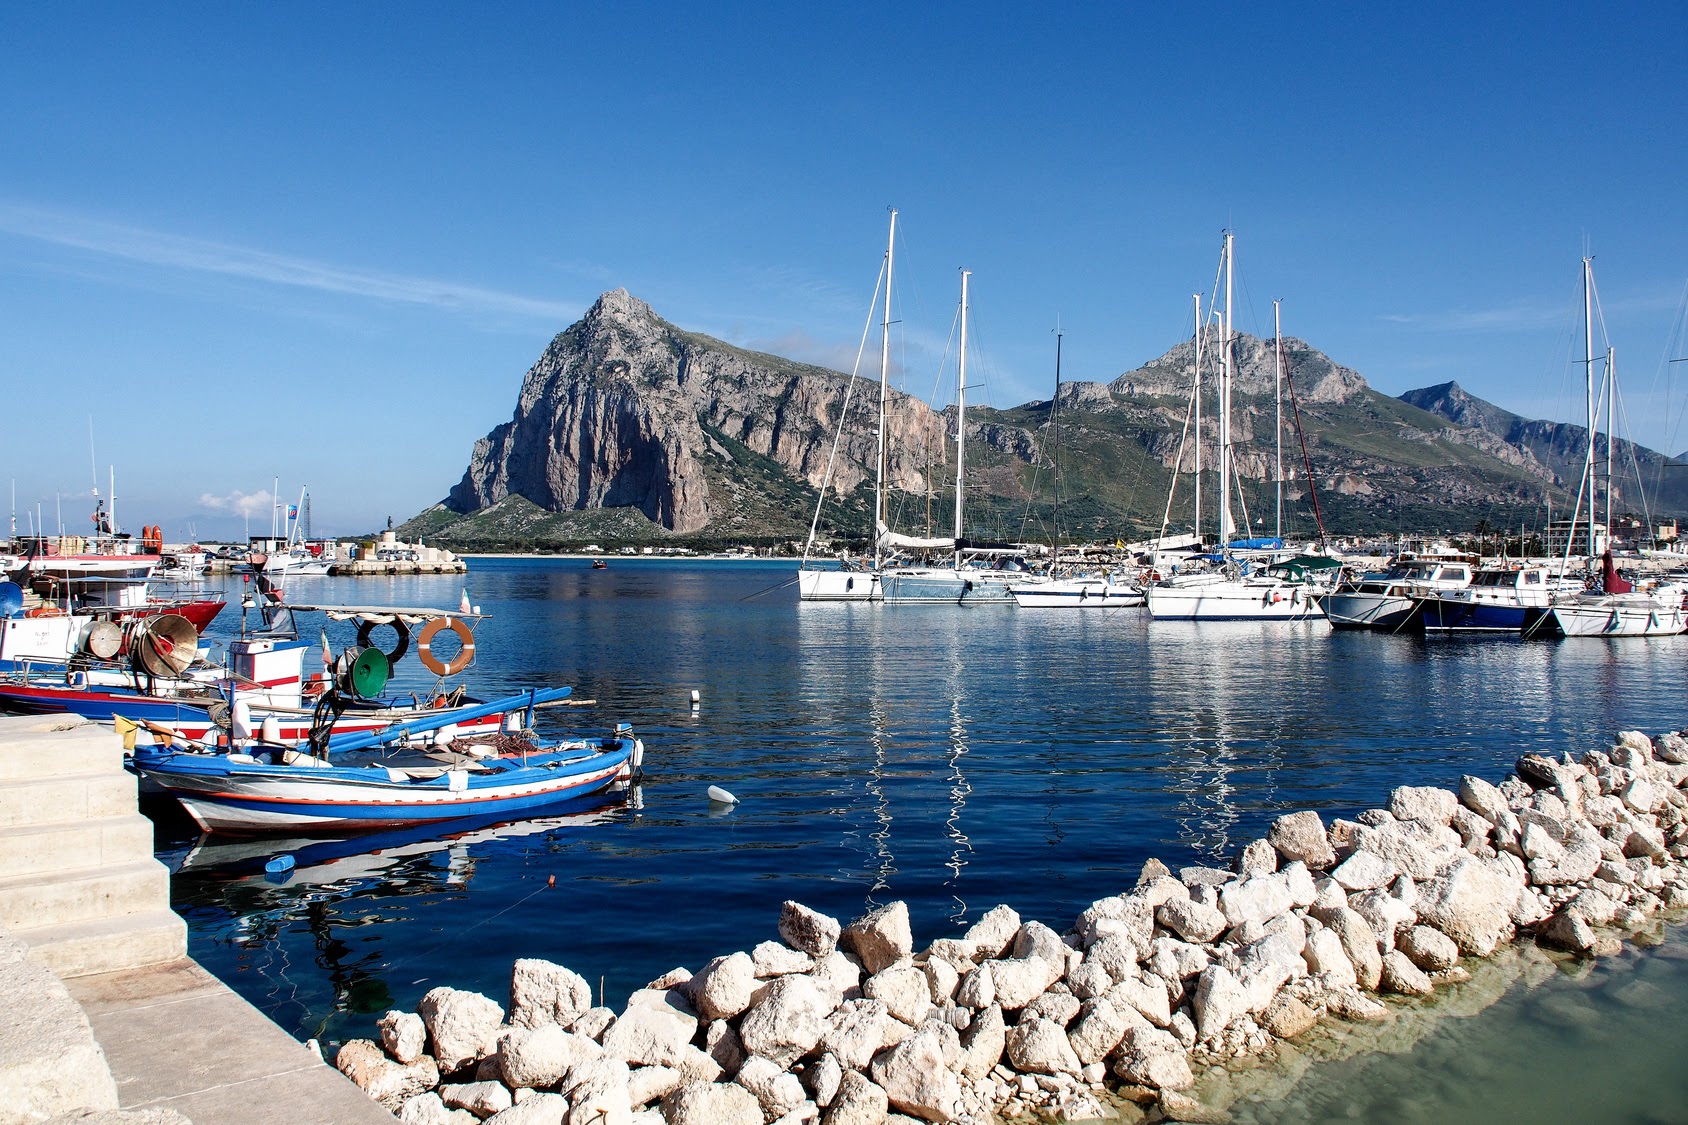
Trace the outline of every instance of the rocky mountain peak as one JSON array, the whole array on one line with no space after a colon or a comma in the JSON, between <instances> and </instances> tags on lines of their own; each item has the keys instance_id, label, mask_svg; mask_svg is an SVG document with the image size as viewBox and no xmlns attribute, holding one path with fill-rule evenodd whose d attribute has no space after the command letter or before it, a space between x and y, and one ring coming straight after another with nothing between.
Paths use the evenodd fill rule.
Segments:
<instances>
[{"instance_id":1,"label":"rocky mountain peak","mask_svg":"<svg viewBox=\"0 0 1688 1125\"><path fill-rule=\"evenodd\" d=\"M1294 380L1296 392L1304 401L1342 403L1367 390L1367 383L1359 373L1338 364L1301 339L1283 337L1283 372ZM1108 386L1115 394L1181 397L1188 394L1194 369L1195 341L1187 339L1156 359L1118 377ZM1235 363L1235 391L1242 396L1273 396L1276 377L1276 359L1272 340L1237 332L1232 340ZM1218 363L1218 330L1213 331L1205 342L1204 366L1212 379Z\"/></svg>"},{"instance_id":2,"label":"rocky mountain peak","mask_svg":"<svg viewBox=\"0 0 1688 1125\"><path fill-rule=\"evenodd\" d=\"M1514 427L1521 419L1516 415L1469 393L1454 380L1445 383L1409 391L1399 396L1401 400L1437 415L1459 426L1484 430L1504 438L1510 435Z\"/></svg>"},{"instance_id":3,"label":"rocky mountain peak","mask_svg":"<svg viewBox=\"0 0 1688 1125\"><path fill-rule=\"evenodd\" d=\"M663 323L649 304L632 295L624 288L617 288L601 294L584 316L583 321L587 323L614 323L624 325L653 325Z\"/></svg>"}]
</instances>

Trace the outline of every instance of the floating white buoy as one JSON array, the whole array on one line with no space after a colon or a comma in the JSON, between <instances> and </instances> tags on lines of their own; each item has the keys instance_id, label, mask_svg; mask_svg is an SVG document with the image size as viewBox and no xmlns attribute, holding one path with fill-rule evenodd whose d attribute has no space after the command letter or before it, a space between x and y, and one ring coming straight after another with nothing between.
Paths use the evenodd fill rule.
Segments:
<instances>
[{"instance_id":1,"label":"floating white buoy","mask_svg":"<svg viewBox=\"0 0 1688 1125\"><path fill-rule=\"evenodd\" d=\"M730 805L738 803L738 799L728 791L718 786L710 785L707 791L709 799L713 802Z\"/></svg>"},{"instance_id":2,"label":"floating white buoy","mask_svg":"<svg viewBox=\"0 0 1688 1125\"><path fill-rule=\"evenodd\" d=\"M696 689L690 690L690 701L692 709L695 710L700 707L700 692Z\"/></svg>"}]
</instances>

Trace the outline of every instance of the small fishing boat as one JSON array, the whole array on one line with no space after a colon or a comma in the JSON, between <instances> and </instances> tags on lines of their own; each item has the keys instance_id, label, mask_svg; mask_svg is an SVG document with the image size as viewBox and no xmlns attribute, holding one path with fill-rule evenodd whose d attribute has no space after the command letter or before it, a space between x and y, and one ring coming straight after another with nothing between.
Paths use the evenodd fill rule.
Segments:
<instances>
[{"instance_id":1,"label":"small fishing boat","mask_svg":"<svg viewBox=\"0 0 1688 1125\"><path fill-rule=\"evenodd\" d=\"M623 723L609 736L539 744L530 734L534 707L568 696L570 688L527 692L457 714L413 721L368 734L336 737L323 758L285 745L253 745L245 751L204 755L167 746L137 747L131 762L137 774L171 792L200 826L210 832L241 833L379 828L486 816L519 817L543 811L631 780L642 767L643 745ZM527 708L527 725L518 730L454 738L448 729L454 721L483 714L518 714ZM432 740L415 737L438 731Z\"/></svg>"}]
</instances>

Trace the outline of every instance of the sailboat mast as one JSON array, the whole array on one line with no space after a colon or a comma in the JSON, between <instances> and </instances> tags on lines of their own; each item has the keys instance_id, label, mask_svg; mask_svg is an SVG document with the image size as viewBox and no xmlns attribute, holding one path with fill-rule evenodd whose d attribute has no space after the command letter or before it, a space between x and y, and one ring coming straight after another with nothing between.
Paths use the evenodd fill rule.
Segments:
<instances>
[{"instance_id":1,"label":"sailboat mast","mask_svg":"<svg viewBox=\"0 0 1688 1125\"><path fill-rule=\"evenodd\" d=\"M1585 314L1585 373L1587 418L1586 423L1587 446L1584 473L1588 489L1588 542L1587 546L1588 566L1592 569L1596 546L1595 530L1596 526L1594 473L1595 467L1594 441L1595 415L1592 334L1592 257L1584 257L1583 262L1583 279Z\"/></svg>"},{"instance_id":2,"label":"sailboat mast","mask_svg":"<svg viewBox=\"0 0 1688 1125\"><path fill-rule=\"evenodd\" d=\"M1052 435L1052 466L1054 481L1054 500L1051 522L1051 567L1059 562L1060 516L1061 493L1059 407L1061 384L1062 332L1058 315L1056 328L1057 346L1055 373L1055 392L1051 403L1050 420Z\"/></svg>"},{"instance_id":3,"label":"sailboat mast","mask_svg":"<svg viewBox=\"0 0 1688 1125\"><path fill-rule=\"evenodd\" d=\"M1613 439L1615 431L1615 400L1617 389L1615 367L1615 348L1608 346L1606 359L1607 387L1606 466L1606 501L1605 520L1609 538L1611 534L1613 510Z\"/></svg>"},{"instance_id":4,"label":"sailboat mast","mask_svg":"<svg viewBox=\"0 0 1688 1125\"><path fill-rule=\"evenodd\" d=\"M957 454L954 536L955 540L955 565L959 567L961 562L961 541L963 537L964 469L965 405L968 313L968 285L970 271L961 269L961 292L958 373L956 450Z\"/></svg>"},{"instance_id":5,"label":"sailboat mast","mask_svg":"<svg viewBox=\"0 0 1688 1125\"><path fill-rule=\"evenodd\" d=\"M1274 300L1274 359L1275 381L1275 453L1276 509L1275 538L1282 540L1283 488L1282 433L1282 364L1281 315L1281 300Z\"/></svg>"},{"instance_id":6,"label":"sailboat mast","mask_svg":"<svg viewBox=\"0 0 1688 1125\"><path fill-rule=\"evenodd\" d=\"M1222 549L1231 540L1234 527L1230 503L1232 466L1231 405L1233 373L1233 233L1227 229L1224 234L1225 307L1222 324L1221 355L1221 375L1219 395L1219 458L1218 471L1220 480L1219 543Z\"/></svg>"},{"instance_id":7,"label":"sailboat mast","mask_svg":"<svg viewBox=\"0 0 1688 1125\"><path fill-rule=\"evenodd\" d=\"M884 319L882 325L882 335L874 507L874 518L872 531L875 568L881 564L880 536L885 514L886 463L887 449L886 418L888 399L889 343L889 331L892 320L891 290L897 210L890 209L890 230L886 254Z\"/></svg>"},{"instance_id":8,"label":"sailboat mast","mask_svg":"<svg viewBox=\"0 0 1688 1125\"><path fill-rule=\"evenodd\" d=\"M1205 335L1202 319L1201 294L1193 294L1195 325L1194 335L1195 365L1193 384L1194 458L1194 496L1193 529L1199 544L1202 522L1201 504L1202 488L1201 476L1202 466L1201 423L1201 382Z\"/></svg>"}]
</instances>

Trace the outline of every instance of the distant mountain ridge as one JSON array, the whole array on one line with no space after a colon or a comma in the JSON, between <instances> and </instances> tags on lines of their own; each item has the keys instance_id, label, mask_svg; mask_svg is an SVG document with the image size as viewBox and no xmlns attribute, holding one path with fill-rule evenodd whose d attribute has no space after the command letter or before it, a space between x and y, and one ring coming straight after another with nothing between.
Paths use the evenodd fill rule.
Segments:
<instances>
[{"instance_id":1,"label":"distant mountain ridge","mask_svg":"<svg viewBox=\"0 0 1688 1125\"><path fill-rule=\"evenodd\" d=\"M1493 435L1526 456L1552 484L1574 494L1582 480L1588 448L1588 432L1585 426L1524 418L1470 394L1453 381L1404 393L1400 398L1463 427ZM1646 491L1647 506L1654 514L1677 515L1688 510L1688 480L1669 470L1665 463L1680 460L1620 438L1613 441L1613 511L1643 511L1642 492ZM1596 439L1597 480L1604 495L1605 435Z\"/></svg>"},{"instance_id":2,"label":"distant mountain ridge","mask_svg":"<svg viewBox=\"0 0 1688 1125\"><path fill-rule=\"evenodd\" d=\"M673 536L701 540L789 540L806 534L823 479L834 481L821 515L822 532L859 540L868 537L877 442L877 382L741 348L673 326L624 290L614 290L554 339L522 380L513 414L476 443L462 478L446 498L403 528L462 545L654 540ZM1388 397L1302 340L1284 339L1289 420L1297 407L1326 525L1333 532L1468 529L1479 519L1506 526L1540 520L1549 494L1557 513L1577 486L1587 437L1581 426L1524 420L1449 383ZM967 412L969 534L990 537L1132 537L1159 529L1187 411L1195 345L1188 340L1110 382L1063 383L1059 400ZM887 520L902 530L947 532L955 415L893 390L888 401L886 464L893 491ZM1263 531L1274 509L1274 357L1271 341L1241 334L1234 342L1239 519ZM1286 430L1284 456L1287 531L1311 534L1312 516L1300 443ZM1216 433L1210 418L1202 433L1204 488L1211 489ZM1189 484L1181 481L1172 525L1189 524ZM1688 491L1676 487L1670 511L1688 510ZM1644 466L1663 462L1659 454L1636 448ZM1212 531L1212 501L1203 524Z\"/></svg>"}]
</instances>

